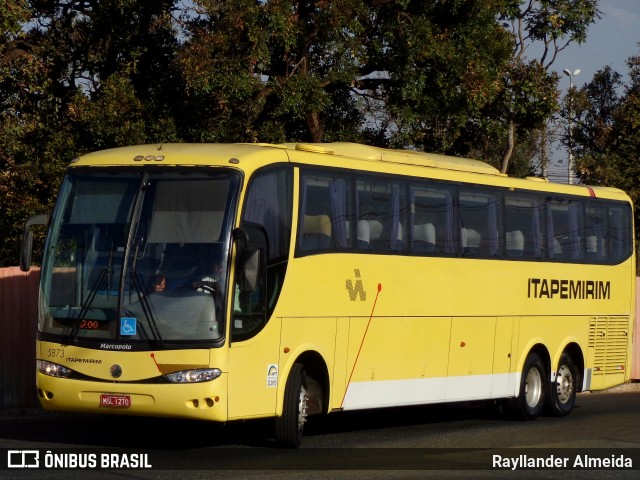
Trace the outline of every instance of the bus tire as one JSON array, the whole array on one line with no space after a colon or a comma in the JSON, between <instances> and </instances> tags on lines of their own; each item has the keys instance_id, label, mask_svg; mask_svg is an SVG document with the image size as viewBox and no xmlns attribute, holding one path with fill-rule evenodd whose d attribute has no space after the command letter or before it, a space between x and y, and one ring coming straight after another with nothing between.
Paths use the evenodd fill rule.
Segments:
<instances>
[{"instance_id":1,"label":"bus tire","mask_svg":"<svg viewBox=\"0 0 640 480\"><path fill-rule=\"evenodd\" d=\"M541 413L545 405L546 381L546 374L547 370L544 363L538 354L532 352L527 358L524 365L520 385L519 395L515 400L515 411L522 420L535 420Z\"/></svg>"},{"instance_id":2,"label":"bus tire","mask_svg":"<svg viewBox=\"0 0 640 480\"><path fill-rule=\"evenodd\" d=\"M275 425L275 438L277 443L284 447L291 448L298 448L302 441L304 426L307 417L308 387L306 374L302 364L295 363L292 368L286 383L283 404L282 416L276 418Z\"/></svg>"},{"instance_id":3,"label":"bus tire","mask_svg":"<svg viewBox=\"0 0 640 480\"><path fill-rule=\"evenodd\" d=\"M556 380L548 382L547 404L549 413L555 416L560 417L567 416L572 410L575 404L578 380L578 370L570 355L565 352L561 355L557 369Z\"/></svg>"}]
</instances>

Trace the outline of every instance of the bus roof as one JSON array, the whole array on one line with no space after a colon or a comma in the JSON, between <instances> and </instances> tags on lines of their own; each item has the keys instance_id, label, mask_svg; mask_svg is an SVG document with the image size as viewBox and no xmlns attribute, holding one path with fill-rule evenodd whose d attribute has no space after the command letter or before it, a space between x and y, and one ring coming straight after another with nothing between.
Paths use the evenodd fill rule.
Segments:
<instances>
[{"instance_id":1,"label":"bus roof","mask_svg":"<svg viewBox=\"0 0 640 480\"><path fill-rule=\"evenodd\" d=\"M72 166L139 166L143 164L152 164L178 166L209 165L228 165L232 159L248 158L256 154L265 163L280 161L289 161L285 152L286 147L276 145L258 144L228 144L186 143L166 143L168 144L144 145L136 145L102 150L86 154L72 161Z\"/></svg>"},{"instance_id":2,"label":"bus roof","mask_svg":"<svg viewBox=\"0 0 640 480\"><path fill-rule=\"evenodd\" d=\"M341 143L311 144L307 143L285 144L288 149L307 152L327 154L366 160L405 164L411 165L489 174L500 175L498 170L485 162L469 159L408 150L394 150L352 143Z\"/></svg>"},{"instance_id":3,"label":"bus roof","mask_svg":"<svg viewBox=\"0 0 640 480\"><path fill-rule=\"evenodd\" d=\"M625 193L616 188L579 186L554 183L542 178L530 177L524 179L508 177L492 166L482 161L409 150L396 150L346 142L330 143L288 143L280 144L252 143L218 144L174 143L151 145L135 145L92 152L73 160L70 166L125 166L156 165L179 166L228 166L251 170L273 163L291 162L315 165L339 166L345 168L389 172L393 165L403 165L408 168L406 172L396 171L400 174L421 176L414 168L423 166L434 170L427 176L442 178L446 171L461 173L460 181L483 184L489 183L510 188L518 188L552 192L562 192L589 196L628 199ZM475 174L486 175L485 179L471 178ZM445 175L449 180L456 180L449 175ZM380 166L373 168L372 163Z\"/></svg>"},{"instance_id":4,"label":"bus roof","mask_svg":"<svg viewBox=\"0 0 640 480\"><path fill-rule=\"evenodd\" d=\"M385 162L489 174L500 175L499 171L490 165L481 161L428 153L406 150L394 150L352 143L339 143L316 144L310 143L272 144L176 144L138 145L104 150L86 154L73 162L77 165L132 165L136 163L161 163L175 165L214 164L219 165L227 163L232 158L244 158L259 154L263 162L288 160L294 151L345 157L354 159Z\"/></svg>"}]
</instances>

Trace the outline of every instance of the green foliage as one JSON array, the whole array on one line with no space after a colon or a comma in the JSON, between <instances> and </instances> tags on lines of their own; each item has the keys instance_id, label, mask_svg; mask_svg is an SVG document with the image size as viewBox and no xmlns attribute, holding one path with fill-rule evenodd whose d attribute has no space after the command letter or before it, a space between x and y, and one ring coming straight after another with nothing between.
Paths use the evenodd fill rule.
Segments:
<instances>
[{"instance_id":1,"label":"green foliage","mask_svg":"<svg viewBox=\"0 0 640 480\"><path fill-rule=\"evenodd\" d=\"M133 144L140 144L146 141L145 127L142 110L142 103L136 95L131 80L119 74L114 74L108 77L97 93L90 98L80 92L76 93L69 106L69 119L73 125L76 136L76 146L82 151L107 148L118 145Z\"/></svg>"},{"instance_id":2,"label":"green foliage","mask_svg":"<svg viewBox=\"0 0 640 480\"><path fill-rule=\"evenodd\" d=\"M611 186L622 189L628 193L636 205L640 200L640 115L640 56L634 56L628 60L630 84L626 85L622 83L620 74L614 71L608 66L597 72L592 80L578 91L570 92L565 99L563 112L566 117L572 111L574 124L572 142L578 176L582 182L589 184ZM640 226L640 210L637 209L635 223ZM568 145L570 139L566 137L563 142Z\"/></svg>"},{"instance_id":3,"label":"green foliage","mask_svg":"<svg viewBox=\"0 0 640 480\"><path fill-rule=\"evenodd\" d=\"M539 41L552 52L557 39L582 41L587 27L596 16L596 0L441 0L307 0L201 0L190 2L174 0L105 0L87 3L70 0L0 0L0 227L0 262L16 265L23 223L29 215L50 210L68 160L84 152L126 144L170 142L240 142L349 141L462 155L474 154L499 166L508 137L516 141L511 172L522 176L530 172L532 134L556 108L556 78L547 73L548 62L523 60L524 45Z\"/></svg>"},{"instance_id":4,"label":"green foliage","mask_svg":"<svg viewBox=\"0 0 640 480\"><path fill-rule=\"evenodd\" d=\"M0 0L0 31L2 34L4 42L5 41L19 33L24 22L29 19L29 12L26 0Z\"/></svg>"},{"instance_id":5,"label":"green foliage","mask_svg":"<svg viewBox=\"0 0 640 480\"><path fill-rule=\"evenodd\" d=\"M199 141L204 121L215 140L226 138L269 141L298 140L322 141L327 138L341 138L346 129L349 139L375 138L386 144L444 151L461 132L468 118L476 114L498 92L500 75L510 55L509 35L497 20L501 3L493 1L397 2L366 2L358 0L296 2L274 0L267 2L239 2L215 1L199 2L201 14L187 24L189 33L179 60L191 102L190 112L197 121L186 134Z\"/></svg>"},{"instance_id":6,"label":"green foliage","mask_svg":"<svg viewBox=\"0 0 640 480\"><path fill-rule=\"evenodd\" d=\"M383 44L377 53L381 65L397 65L389 73L390 78L387 83L379 82L374 91L386 95L385 101L387 108L398 128L398 135L390 140L397 146L409 146L431 151L455 153L453 146L464 134L464 127L470 119L478 117L484 107L499 94L501 74L508 66L510 50L509 35L496 21L499 11L497 2L483 1L479 2L411 2L410 12L390 11L388 4L379 15L387 20L380 26L388 45Z\"/></svg>"},{"instance_id":7,"label":"green foliage","mask_svg":"<svg viewBox=\"0 0 640 480\"><path fill-rule=\"evenodd\" d=\"M547 119L557 111L558 107L557 76L548 72L537 60L529 63L517 63L512 65L507 76L507 87L504 91L503 101L506 115L511 116L518 125L525 129L540 128Z\"/></svg>"},{"instance_id":8,"label":"green foliage","mask_svg":"<svg viewBox=\"0 0 640 480\"><path fill-rule=\"evenodd\" d=\"M509 166L514 149L515 140L523 131L541 128L557 109L557 77L548 71L560 52L564 50L570 43L581 43L585 41L588 29L599 17L598 0L507 0L502 17L511 28L513 49L510 67L505 74L504 93L494 107L507 126L507 138L506 147L500 162L500 168L503 173L509 172ZM541 53L538 61L527 61L527 52L534 45L540 46Z\"/></svg>"}]
</instances>

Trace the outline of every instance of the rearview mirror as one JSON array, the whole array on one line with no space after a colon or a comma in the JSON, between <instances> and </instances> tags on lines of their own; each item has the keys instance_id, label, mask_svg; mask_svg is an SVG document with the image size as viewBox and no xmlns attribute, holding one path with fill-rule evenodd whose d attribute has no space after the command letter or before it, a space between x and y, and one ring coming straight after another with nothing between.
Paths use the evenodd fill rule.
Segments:
<instances>
[{"instance_id":1,"label":"rearview mirror","mask_svg":"<svg viewBox=\"0 0 640 480\"><path fill-rule=\"evenodd\" d=\"M23 272L27 272L30 270L33 245L33 239L32 226L37 225L47 225L49 221L49 215L45 214L39 214L28 219L25 225L21 250L20 264L20 268Z\"/></svg>"},{"instance_id":2,"label":"rearview mirror","mask_svg":"<svg viewBox=\"0 0 640 480\"><path fill-rule=\"evenodd\" d=\"M261 253L259 249L249 248L245 248L242 253L241 266L242 273L239 278L241 280L239 284L240 290L244 292L254 292L258 286L260 267L260 263Z\"/></svg>"},{"instance_id":3,"label":"rearview mirror","mask_svg":"<svg viewBox=\"0 0 640 480\"><path fill-rule=\"evenodd\" d=\"M252 292L257 289L259 285L262 267L262 263L266 250L267 245L266 236L262 226L246 222L241 228L237 228L233 230L233 237L236 241L238 245L238 259L239 257L237 277L240 290L244 292Z\"/></svg>"}]
</instances>

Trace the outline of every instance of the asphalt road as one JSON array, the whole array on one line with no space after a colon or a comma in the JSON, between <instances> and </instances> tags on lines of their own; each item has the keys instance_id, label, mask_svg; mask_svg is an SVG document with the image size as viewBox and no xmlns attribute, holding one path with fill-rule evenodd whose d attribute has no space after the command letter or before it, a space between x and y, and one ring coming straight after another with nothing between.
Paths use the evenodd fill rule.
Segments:
<instances>
[{"instance_id":1,"label":"asphalt road","mask_svg":"<svg viewBox=\"0 0 640 480\"><path fill-rule=\"evenodd\" d=\"M542 417L532 423L501 419L489 405L465 404L417 407L335 414L309 420L302 448L298 451L277 449L271 439L272 421L262 421L217 425L199 422L111 416L68 415L42 412L26 416L0 415L0 465L0 478L88 478L92 479L153 478L215 479L224 478L368 478L565 478L640 478L640 388L632 388L621 391L579 395L574 412L567 418ZM18 465L16 450L32 455L37 452L40 469L13 468L1 470L9 465L9 450L13 451L12 464ZM100 468L103 460L117 468ZM78 466L91 467L81 471Z\"/></svg>"}]
</instances>

